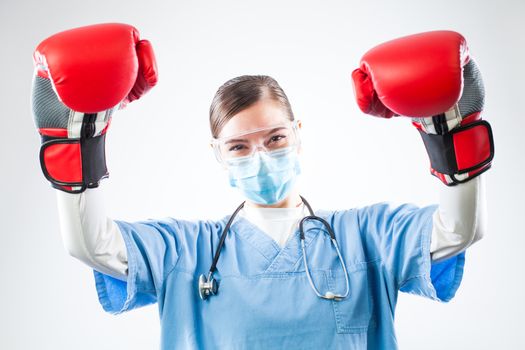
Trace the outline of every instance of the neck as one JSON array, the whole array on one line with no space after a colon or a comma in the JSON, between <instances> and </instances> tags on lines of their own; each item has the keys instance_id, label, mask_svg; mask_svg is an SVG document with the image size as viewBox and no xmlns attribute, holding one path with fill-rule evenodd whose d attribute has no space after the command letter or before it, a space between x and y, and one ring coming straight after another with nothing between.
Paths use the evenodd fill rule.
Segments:
<instances>
[{"instance_id":1,"label":"neck","mask_svg":"<svg viewBox=\"0 0 525 350\"><path fill-rule=\"evenodd\" d=\"M294 189L287 197L280 202L279 202L269 205L260 204L249 201L246 201L246 205L257 208L294 208L299 206L302 204L302 200L297 189Z\"/></svg>"}]
</instances>

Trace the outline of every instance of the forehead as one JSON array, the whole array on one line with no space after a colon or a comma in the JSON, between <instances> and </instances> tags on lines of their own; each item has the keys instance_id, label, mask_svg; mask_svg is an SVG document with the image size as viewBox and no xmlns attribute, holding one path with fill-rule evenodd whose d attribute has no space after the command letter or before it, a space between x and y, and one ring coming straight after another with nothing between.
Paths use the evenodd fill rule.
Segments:
<instances>
[{"instance_id":1,"label":"forehead","mask_svg":"<svg viewBox=\"0 0 525 350\"><path fill-rule=\"evenodd\" d=\"M232 136L248 132L252 130L259 129L272 126L277 124L284 123L289 119L284 108L275 101L269 99L260 100L260 101L233 116L224 126L218 136L220 138Z\"/></svg>"}]
</instances>

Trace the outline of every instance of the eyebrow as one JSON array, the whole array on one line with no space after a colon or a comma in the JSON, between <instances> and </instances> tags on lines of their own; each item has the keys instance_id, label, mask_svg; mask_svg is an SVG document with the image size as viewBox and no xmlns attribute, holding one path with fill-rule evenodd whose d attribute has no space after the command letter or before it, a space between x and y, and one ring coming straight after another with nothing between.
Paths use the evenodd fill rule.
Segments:
<instances>
[{"instance_id":1,"label":"eyebrow","mask_svg":"<svg viewBox=\"0 0 525 350\"><path fill-rule=\"evenodd\" d=\"M231 139L227 141L226 140L225 144L228 144L240 142L248 142L248 140L246 139ZM273 133L282 129L284 129L287 127L281 126L272 129L265 134L265 136L267 136Z\"/></svg>"}]
</instances>

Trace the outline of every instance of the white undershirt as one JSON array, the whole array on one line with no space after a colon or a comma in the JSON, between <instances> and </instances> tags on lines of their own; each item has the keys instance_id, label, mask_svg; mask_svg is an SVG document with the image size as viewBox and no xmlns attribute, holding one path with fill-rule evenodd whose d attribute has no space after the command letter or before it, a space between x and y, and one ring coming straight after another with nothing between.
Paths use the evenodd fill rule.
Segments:
<instances>
[{"instance_id":1,"label":"white undershirt","mask_svg":"<svg viewBox=\"0 0 525 350\"><path fill-rule=\"evenodd\" d=\"M297 228L300 220L301 219L308 214L307 208L302 204L294 208L261 208L250 206L247 203L239 214L259 228L266 234L276 241L281 248L285 245L288 239Z\"/></svg>"}]
</instances>

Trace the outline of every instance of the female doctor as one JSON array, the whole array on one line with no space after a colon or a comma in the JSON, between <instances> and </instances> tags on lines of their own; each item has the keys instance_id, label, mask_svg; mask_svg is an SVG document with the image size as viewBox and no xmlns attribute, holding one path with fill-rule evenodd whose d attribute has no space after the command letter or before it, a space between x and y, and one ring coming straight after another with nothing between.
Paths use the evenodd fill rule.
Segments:
<instances>
[{"instance_id":1,"label":"female doctor","mask_svg":"<svg viewBox=\"0 0 525 350\"><path fill-rule=\"evenodd\" d=\"M103 143L113 112L141 96L157 83L157 71L152 46L132 26L111 23L77 28L53 35L38 45L34 55L36 65L32 99L35 122L43 140L39 159L45 176L56 189L62 237L69 253L93 268L99 300L105 311L117 314L157 302L161 324L161 349L397 349L393 320L398 290L442 301L452 299L462 278L466 248L481 238L485 229L483 172L488 169L494 152L489 124L480 119L484 94L481 77L473 60L469 58L464 38L453 32L427 32L390 41L367 52L352 75L358 105L364 112L381 117L409 116L421 134L431 162L431 172L446 184L441 187L439 204L420 208L409 203L396 207L383 203L341 211L314 210L295 185L300 172L301 123L296 120L286 95L274 78L262 75L235 77L219 87L210 107L210 123L215 155L229 173L230 185L238 189L247 200L221 220L188 221L171 218L133 222L114 220L107 216L98 183L107 175Z\"/></svg>"}]
</instances>

